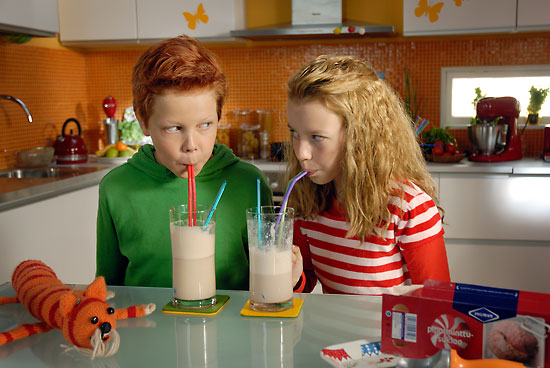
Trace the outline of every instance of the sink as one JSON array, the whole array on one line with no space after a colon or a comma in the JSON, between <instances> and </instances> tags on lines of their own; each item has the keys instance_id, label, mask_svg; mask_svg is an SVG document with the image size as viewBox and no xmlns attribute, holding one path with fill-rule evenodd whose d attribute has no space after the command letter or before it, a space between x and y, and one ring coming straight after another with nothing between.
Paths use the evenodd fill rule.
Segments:
<instances>
[{"instance_id":1,"label":"sink","mask_svg":"<svg viewBox=\"0 0 550 368\"><path fill-rule=\"evenodd\" d=\"M0 178L30 179L37 178L59 178L77 176L104 169L107 167L75 167L77 168L69 167L49 167L45 168L12 169L7 171L0 171Z\"/></svg>"}]
</instances>

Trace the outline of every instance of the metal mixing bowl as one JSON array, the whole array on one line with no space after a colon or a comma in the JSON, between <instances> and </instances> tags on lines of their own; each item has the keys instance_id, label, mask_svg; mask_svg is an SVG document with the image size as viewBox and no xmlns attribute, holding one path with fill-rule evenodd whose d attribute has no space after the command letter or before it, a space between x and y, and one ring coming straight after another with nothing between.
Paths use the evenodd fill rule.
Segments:
<instances>
[{"instance_id":1,"label":"metal mixing bowl","mask_svg":"<svg viewBox=\"0 0 550 368\"><path fill-rule=\"evenodd\" d=\"M497 140L499 137L499 133L501 129L500 125L486 123L484 124L477 124L468 126L468 132L470 141L475 151L480 154L487 155L494 154L497 149Z\"/></svg>"}]
</instances>

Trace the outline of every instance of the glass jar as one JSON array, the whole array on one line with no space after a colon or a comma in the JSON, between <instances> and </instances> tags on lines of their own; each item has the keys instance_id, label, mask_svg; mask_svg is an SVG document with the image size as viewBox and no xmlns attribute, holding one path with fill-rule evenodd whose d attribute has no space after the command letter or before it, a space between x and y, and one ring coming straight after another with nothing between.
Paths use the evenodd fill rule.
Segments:
<instances>
[{"instance_id":1,"label":"glass jar","mask_svg":"<svg viewBox=\"0 0 550 368\"><path fill-rule=\"evenodd\" d=\"M274 112L274 110L257 110L258 122L260 125L262 131L267 131L269 138L270 139L271 139L273 126Z\"/></svg>"},{"instance_id":2,"label":"glass jar","mask_svg":"<svg viewBox=\"0 0 550 368\"><path fill-rule=\"evenodd\" d=\"M267 130L262 130L260 133L260 158L264 160L269 160L270 158L270 151L269 134Z\"/></svg>"},{"instance_id":3,"label":"glass jar","mask_svg":"<svg viewBox=\"0 0 550 368\"><path fill-rule=\"evenodd\" d=\"M255 159L259 158L260 136L259 137L260 130L260 125L251 126L245 125L241 125L242 133L242 157L248 159Z\"/></svg>"},{"instance_id":4,"label":"glass jar","mask_svg":"<svg viewBox=\"0 0 550 368\"><path fill-rule=\"evenodd\" d=\"M225 145L229 148L231 147L230 142L230 124L224 123L219 123L218 126L216 136L216 143Z\"/></svg>"},{"instance_id":5,"label":"glass jar","mask_svg":"<svg viewBox=\"0 0 550 368\"><path fill-rule=\"evenodd\" d=\"M236 119L237 126L242 127L243 125L246 126L254 126L258 124L258 116L255 110L234 110L235 119Z\"/></svg>"}]
</instances>

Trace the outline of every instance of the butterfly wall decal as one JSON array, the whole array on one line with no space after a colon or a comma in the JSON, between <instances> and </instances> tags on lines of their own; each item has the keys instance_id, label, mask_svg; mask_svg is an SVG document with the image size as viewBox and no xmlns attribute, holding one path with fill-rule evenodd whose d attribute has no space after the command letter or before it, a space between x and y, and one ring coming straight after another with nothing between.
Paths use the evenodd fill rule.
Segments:
<instances>
[{"instance_id":1,"label":"butterfly wall decal","mask_svg":"<svg viewBox=\"0 0 550 368\"><path fill-rule=\"evenodd\" d=\"M429 17L428 18L431 23L436 22L439 18L439 14L444 4L443 2L438 2L432 5L426 0L419 0L418 5L414 12L416 17L420 17L424 15Z\"/></svg>"},{"instance_id":2,"label":"butterfly wall decal","mask_svg":"<svg viewBox=\"0 0 550 368\"><path fill-rule=\"evenodd\" d=\"M464 1L465 0L454 0L456 6L459 7L461 6Z\"/></svg>"},{"instance_id":3,"label":"butterfly wall decal","mask_svg":"<svg viewBox=\"0 0 550 368\"><path fill-rule=\"evenodd\" d=\"M196 14L193 14L184 10L183 15L184 16L188 23L188 28L194 31L198 22L201 22L205 24L208 23L209 18L204 9L203 3L199 3Z\"/></svg>"}]
</instances>

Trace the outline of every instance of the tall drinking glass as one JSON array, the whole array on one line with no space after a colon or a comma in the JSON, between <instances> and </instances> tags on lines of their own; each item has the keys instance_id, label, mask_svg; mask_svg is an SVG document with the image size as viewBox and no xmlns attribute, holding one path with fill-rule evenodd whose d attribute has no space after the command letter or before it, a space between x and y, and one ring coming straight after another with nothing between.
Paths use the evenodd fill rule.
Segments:
<instances>
[{"instance_id":1,"label":"tall drinking glass","mask_svg":"<svg viewBox=\"0 0 550 368\"><path fill-rule=\"evenodd\" d=\"M288 207L279 218L280 206L262 206L259 215L257 208L250 208L246 211L249 248L250 270L250 283L249 287L250 295L250 308L254 310L275 312L291 308L293 304L292 263L292 251L293 231L294 209Z\"/></svg>"},{"instance_id":2,"label":"tall drinking glass","mask_svg":"<svg viewBox=\"0 0 550 368\"><path fill-rule=\"evenodd\" d=\"M187 308L206 308L216 304L215 255L215 220L213 215L207 226L203 228L209 213L209 207L202 205L198 205L195 214L191 213L191 218L196 217L196 226L190 226L190 213L188 205L185 204L169 208L173 269L173 303L176 307Z\"/></svg>"}]
</instances>

